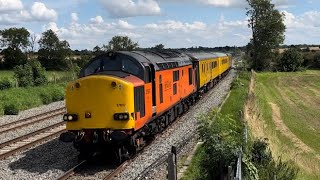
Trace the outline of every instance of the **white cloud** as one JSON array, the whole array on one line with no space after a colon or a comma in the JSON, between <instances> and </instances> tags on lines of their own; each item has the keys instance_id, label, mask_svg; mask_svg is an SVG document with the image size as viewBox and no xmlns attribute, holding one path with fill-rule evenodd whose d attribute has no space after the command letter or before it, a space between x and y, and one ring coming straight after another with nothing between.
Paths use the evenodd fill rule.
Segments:
<instances>
[{"instance_id":1,"label":"white cloud","mask_svg":"<svg viewBox=\"0 0 320 180\"><path fill-rule=\"evenodd\" d=\"M100 0L104 7L111 16L112 17L124 17L143 16L158 15L162 12L161 11L159 4L154 0L137 0L139 1L132 0L119 0L115 1L107 0Z\"/></svg>"},{"instance_id":2,"label":"white cloud","mask_svg":"<svg viewBox=\"0 0 320 180\"><path fill-rule=\"evenodd\" d=\"M105 44L114 36L119 35L129 36L133 41L138 42L141 47L150 47L161 43L168 47L173 47L209 46L211 47L215 46L236 45L244 45L249 41L250 35L249 29L240 21L229 21L221 20L214 24L209 24L199 21L189 22L185 22L174 20L159 21L154 23L139 25L135 25L123 20L120 20L108 23L101 21L98 23L80 24L76 22L63 27L57 27L56 23L52 22L45 26L45 30L51 28L57 33L60 38L68 41L73 49L82 49L87 48L91 49L95 46ZM92 18L92 21L96 21L97 18ZM84 38L87 41L83 41Z\"/></svg>"},{"instance_id":3,"label":"white cloud","mask_svg":"<svg viewBox=\"0 0 320 180\"><path fill-rule=\"evenodd\" d=\"M34 18L39 21L55 21L57 18L57 12L53 9L49 9L46 7L44 3L38 2L36 2L32 5L31 10L31 14L33 17Z\"/></svg>"},{"instance_id":4,"label":"white cloud","mask_svg":"<svg viewBox=\"0 0 320 180\"><path fill-rule=\"evenodd\" d=\"M101 16L97 16L95 17L90 19L90 22L94 24L100 24L104 22L103 18Z\"/></svg>"},{"instance_id":5,"label":"white cloud","mask_svg":"<svg viewBox=\"0 0 320 180\"><path fill-rule=\"evenodd\" d=\"M79 18L78 17L77 13L71 13L71 21L73 22L77 22Z\"/></svg>"},{"instance_id":6,"label":"white cloud","mask_svg":"<svg viewBox=\"0 0 320 180\"><path fill-rule=\"evenodd\" d=\"M19 0L0 0L0 13L3 12L13 11L22 10L23 8L22 2Z\"/></svg>"}]
</instances>

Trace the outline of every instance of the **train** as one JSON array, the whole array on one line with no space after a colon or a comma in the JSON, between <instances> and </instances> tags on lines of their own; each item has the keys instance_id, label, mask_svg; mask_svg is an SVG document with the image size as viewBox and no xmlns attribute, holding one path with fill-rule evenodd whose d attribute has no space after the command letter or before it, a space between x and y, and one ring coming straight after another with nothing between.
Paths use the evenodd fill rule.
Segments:
<instances>
[{"instance_id":1,"label":"train","mask_svg":"<svg viewBox=\"0 0 320 180\"><path fill-rule=\"evenodd\" d=\"M66 114L63 115L63 119L66 123L66 132L60 135L60 140L66 142L73 142L75 148L80 152L79 159L87 158L96 153L114 152L120 161L141 150L152 137L163 130L179 116L188 110L205 93L216 85L231 69L232 59L231 55L220 53L185 53L171 50L151 51L122 51L108 52L95 57L91 60L81 70L79 74L79 78L67 85L65 92Z\"/></svg>"}]
</instances>

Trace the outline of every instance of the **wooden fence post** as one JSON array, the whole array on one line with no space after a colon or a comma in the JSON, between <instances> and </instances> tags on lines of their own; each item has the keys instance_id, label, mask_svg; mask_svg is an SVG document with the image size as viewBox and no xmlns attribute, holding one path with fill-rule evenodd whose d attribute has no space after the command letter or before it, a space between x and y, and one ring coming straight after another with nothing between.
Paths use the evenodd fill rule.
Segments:
<instances>
[{"instance_id":1,"label":"wooden fence post","mask_svg":"<svg viewBox=\"0 0 320 180\"><path fill-rule=\"evenodd\" d=\"M176 147L174 146L172 146L171 153L169 153L168 158L168 180L177 180L177 164L176 151Z\"/></svg>"}]
</instances>

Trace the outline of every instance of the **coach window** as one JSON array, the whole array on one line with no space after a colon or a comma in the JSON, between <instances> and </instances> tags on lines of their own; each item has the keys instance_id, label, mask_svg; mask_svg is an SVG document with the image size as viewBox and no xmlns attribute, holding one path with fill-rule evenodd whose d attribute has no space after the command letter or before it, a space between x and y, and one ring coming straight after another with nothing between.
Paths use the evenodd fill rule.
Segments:
<instances>
[{"instance_id":1,"label":"coach window","mask_svg":"<svg viewBox=\"0 0 320 180\"><path fill-rule=\"evenodd\" d=\"M176 82L173 86L173 95L176 95L177 93L177 84Z\"/></svg>"}]
</instances>

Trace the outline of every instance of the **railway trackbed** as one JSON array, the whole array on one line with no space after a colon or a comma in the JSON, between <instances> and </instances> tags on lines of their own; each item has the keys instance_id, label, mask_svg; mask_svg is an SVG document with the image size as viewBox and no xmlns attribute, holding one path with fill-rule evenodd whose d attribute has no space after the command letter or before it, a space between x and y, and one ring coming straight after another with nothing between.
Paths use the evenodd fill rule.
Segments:
<instances>
[{"instance_id":1,"label":"railway trackbed","mask_svg":"<svg viewBox=\"0 0 320 180\"><path fill-rule=\"evenodd\" d=\"M1 125L0 126L0 134L17 129L27 126L35 124L45 120L56 116L61 115L65 113L65 107L57 109L47 112L43 113L33 116L26 118L20 119L20 120L5 124Z\"/></svg>"},{"instance_id":2,"label":"railway trackbed","mask_svg":"<svg viewBox=\"0 0 320 180\"><path fill-rule=\"evenodd\" d=\"M58 136L65 131L65 122L61 122L50 126L36 131L19 137L0 144L0 159L3 159L12 155L20 151L22 151L40 143L47 140L54 138Z\"/></svg>"},{"instance_id":3,"label":"railway trackbed","mask_svg":"<svg viewBox=\"0 0 320 180\"><path fill-rule=\"evenodd\" d=\"M113 168L107 170L104 174L103 180L111 180L115 177L123 170L124 170L129 163L134 160L134 158L128 160ZM66 180L72 177L77 175L81 169L85 169L85 165L86 166L88 162L87 160L83 160L75 166L71 168L71 169L67 171L56 179L57 180Z\"/></svg>"}]
</instances>

